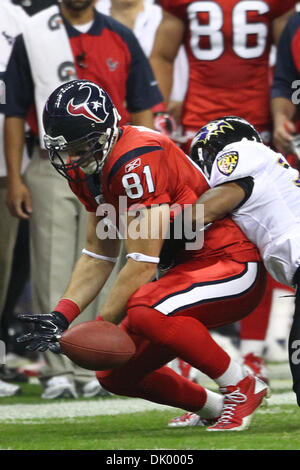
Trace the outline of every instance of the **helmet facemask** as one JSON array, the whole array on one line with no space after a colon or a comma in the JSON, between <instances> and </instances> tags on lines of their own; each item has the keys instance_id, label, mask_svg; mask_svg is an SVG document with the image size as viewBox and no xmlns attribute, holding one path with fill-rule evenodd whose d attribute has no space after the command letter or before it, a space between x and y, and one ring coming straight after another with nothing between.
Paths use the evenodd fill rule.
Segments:
<instances>
[{"instance_id":1,"label":"helmet facemask","mask_svg":"<svg viewBox=\"0 0 300 470\"><path fill-rule=\"evenodd\" d=\"M103 132L93 132L81 138L67 142L64 136L52 137L48 135L44 135L44 143L47 150L50 161L53 167L63 176L70 181L75 182L84 181L89 175L100 174L110 151L116 139L118 132L118 124L119 116L114 108L116 113L115 128L108 128Z\"/></svg>"},{"instance_id":2,"label":"helmet facemask","mask_svg":"<svg viewBox=\"0 0 300 470\"><path fill-rule=\"evenodd\" d=\"M207 146L203 148L202 149L201 145L195 145L192 149L192 154L191 156L194 162L198 164L202 171L208 179L210 178L212 167L216 156L216 152L214 148L210 146Z\"/></svg>"}]
</instances>

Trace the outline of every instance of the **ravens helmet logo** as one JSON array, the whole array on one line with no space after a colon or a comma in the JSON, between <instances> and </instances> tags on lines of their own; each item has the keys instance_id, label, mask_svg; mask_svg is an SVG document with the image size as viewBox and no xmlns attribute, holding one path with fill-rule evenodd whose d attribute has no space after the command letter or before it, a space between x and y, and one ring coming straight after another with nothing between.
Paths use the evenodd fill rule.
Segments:
<instances>
[{"instance_id":1,"label":"ravens helmet logo","mask_svg":"<svg viewBox=\"0 0 300 470\"><path fill-rule=\"evenodd\" d=\"M213 121L209 123L201 129L201 131L197 136L197 142L200 143L200 142L206 144L212 135L213 136L220 134L224 134L226 129L229 129L234 130L234 128L230 123L225 121L226 120L219 120L217 121Z\"/></svg>"}]
</instances>

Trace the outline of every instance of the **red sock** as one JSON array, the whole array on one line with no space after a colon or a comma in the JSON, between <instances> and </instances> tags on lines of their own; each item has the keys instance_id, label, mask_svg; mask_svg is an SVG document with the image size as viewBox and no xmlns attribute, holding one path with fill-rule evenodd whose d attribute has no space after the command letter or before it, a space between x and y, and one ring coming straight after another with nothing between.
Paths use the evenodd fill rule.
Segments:
<instances>
[{"instance_id":1,"label":"red sock","mask_svg":"<svg viewBox=\"0 0 300 470\"><path fill-rule=\"evenodd\" d=\"M131 329L147 338L151 341L166 346L174 351L175 355L179 357L213 379L218 377L223 374L228 367L230 362L230 358L226 352L212 339L206 327L198 320L192 317L176 315L167 317L154 309L144 306L130 307L127 313Z\"/></svg>"}]
</instances>

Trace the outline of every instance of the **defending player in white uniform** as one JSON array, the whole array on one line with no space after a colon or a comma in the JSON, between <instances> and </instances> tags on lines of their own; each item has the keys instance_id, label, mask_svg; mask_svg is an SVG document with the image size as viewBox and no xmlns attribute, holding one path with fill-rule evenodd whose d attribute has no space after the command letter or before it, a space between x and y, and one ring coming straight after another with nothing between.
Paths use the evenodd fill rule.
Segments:
<instances>
[{"instance_id":1,"label":"defending player in white uniform","mask_svg":"<svg viewBox=\"0 0 300 470\"><path fill-rule=\"evenodd\" d=\"M252 191L248 198L241 206L232 212L232 218L247 235L252 242L258 246L266 267L272 276L279 282L289 286L293 285L293 277L300 262L300 180L298 171L292 168L281 154L276 153L263 144L246 140L228 145L216 156L209 181L212 187L218 186L237 179L251 177L254 183ZM228 166L227 160L233 160Z\"/></svg>"},{"instance_id":2,"label":"defending player in white uniform","mask_svg":"<svg viewBox=\"0 0 300 470\"><path fill-rule=\"evenodd\" d=\"M258 247L267 270L280 283L296 288L296 308L289 339L289 358L293 381L293 389L297 396L297 402L300 407L300 255L300 177L298 171L290 167L283 155L275 152L263 144L258 133L250 123L239 117L229 116L212 121L202 128L195 137L191 146L191 157L204 170L211 188L196 202L204 205L204 223L208 224L231 213L233 219L251 241Z\"/></svg>"}]
</instances>

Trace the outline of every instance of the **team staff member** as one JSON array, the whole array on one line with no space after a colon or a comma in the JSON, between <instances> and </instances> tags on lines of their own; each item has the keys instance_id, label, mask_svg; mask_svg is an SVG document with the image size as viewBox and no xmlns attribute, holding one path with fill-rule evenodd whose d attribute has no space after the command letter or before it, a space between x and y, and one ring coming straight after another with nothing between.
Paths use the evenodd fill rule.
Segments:
<instances>
[{"instance_id":1,"label":"team staff member","mask_svg":"<svg viewBox=\"0 0 300 470\"><path fill-rule=\"evenodd\" d=\"M91 79L107 88L117 104L123 122L151 127L153 123L151 107L160 102L162 98L155 82L150 66L135 37L129 29L114 20L95 11L93 0L63 0L59 7L53 6L31 17L24 33L17 38L7 70L7 105L5 125L6 153L8 173L8 184L7 203L12 214L17 217L30 218L31 240L31 268L34 310L44 312L51 310L61 294L61 288L65 283L83 246L86 215L78 201L49 165L46 152L42 148L42 111L46 99L55 87L75 76ZM43 371L41 379L45 388L43 398L55 398L61 396L78 396L73 383L82 389L85 396L90 396L100 388L89 373L74 366L64 357L58 357L46 351L45 356L48 367ZM29 111L31 125L40 139L40 144L36 146L34 155L23 180L20 174L21 154L24 144L24 125ZM97 311L96 301L83 315L82 320L94 319ZM33 118L32 109L35 105L37 119ZM96 112L99 104L96 100L93 105Z\"/></svg>"},{"instance_id":2,"label":"team staff member","mask_svg":"<svg viewBox=\"0 0 300 470\"><path fill-rule=\"evenodd\" d=\"M203 249L179 250L175 255L174 266L159 281L151 282L163 251L162 247L172 218L172 208L190 204L209 187L202 171L166 136L140 127L119 126L118 113L106 92L92 82L77 80L56 89L47 101L44 114L45 140L52 165L70 181L71 188L88 210L88 219L86 246L73 272L67 289L53 312L47 315L25 315L23 319L35 322L36 330L20 339L29 341L29 349L58 349L57 337L100 291L106 280L118 255L119 244L116 238L98 238L96 233L99 220L96 213L100 196L106 204L104 211L116 210L116 222L120 213L125 216L127 261L117 278L100 312L101 318L118 324L126 315L122 325L135 341L137 349L135 357L122 367L110 371L98 372L97 376L102 385L112 392L129 396L135 396L193 411L198 410L203 418L221 416L217 423L208 429L212 431L243 430L248 426L253 412L260 404L267 392L267 385L252 375L244 375L241 365L232 360L212 338L207 329L234 321L248 314L257 304L263 294L265 274L256 249L230 219L217 223L205 232ZM211 392L177 374L165 364L175 357L180 357L215 380L221 389L221 394ZM141 238L131 233L130 224L138 222L129 210L142 210ZM95 100L102 104L95 112L93 106Z\"/></svg>"},{"instance_id":3,"label":"team staff member","mask_svg":"<svg viewBox=\"0 0 300 470\"><path fill-rule=\"evenodd\" d=\"M43 9L47 8L52 5L55 4L59 3L59 0L10 0L14 5L18 5L23 8L26 13L31 16L32 15L37 13Z\"/></svg>"},{"instance_id":4,"label":"team staff member","mask_svg":"<svg viewBox=\"0 0 300 470\"><path fill-rule=\"evenodd\" d=\"M0 222L0 277L1 281L0 286L0 338L4 341L6 338L7 330L3 328L4 324L3 314L9 290L9 283L12 271L15 247L18 233L19 226L18 222L9 212L5 202L7 182L7 174L5 164L3 134L4 119L3 112L5 105L3 103L5 95L2 80L0 86L0 211L1 215ZM3 79L9 58L12 50L14 39L22 31L22 27L27 19L26 15L21 8L10 4L9 2L1 2L0 9L0 29L2 33L0 37L0 79ZM0 396L2 397L15 395L21 391L18 385L8 383L5 379L18 379L16 374L3 365L0 365ZM23 258L18 261L18 267L25 264L25 271L29 264L23 262ZM24 168L28 161L27 154L24 159ZM9 311L10 318L13 312Z\"/></svg>"}]
</instances>

